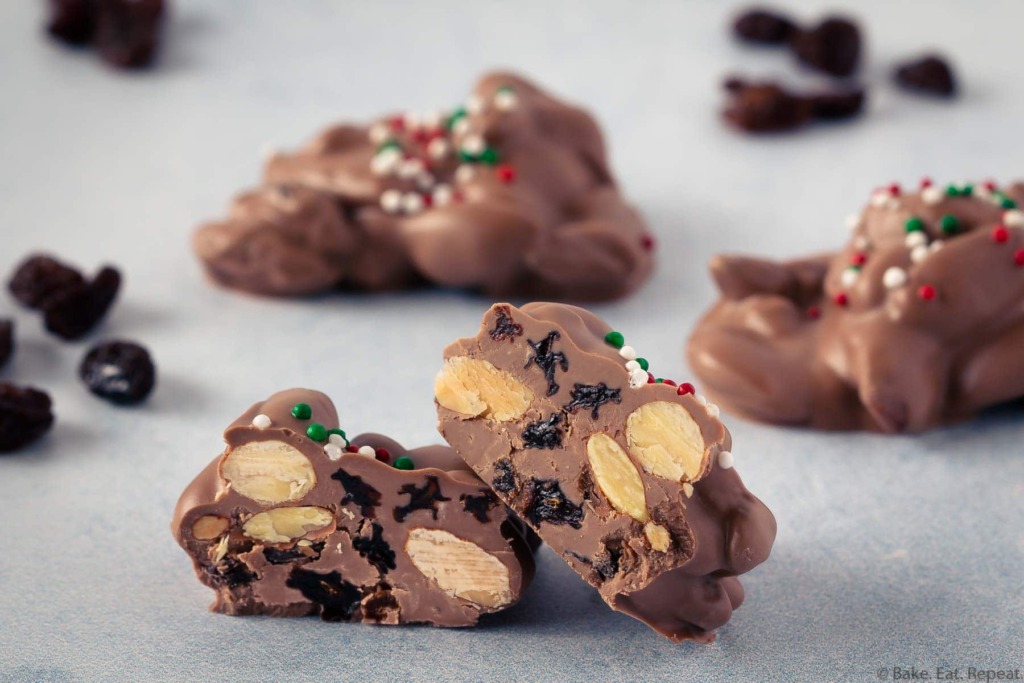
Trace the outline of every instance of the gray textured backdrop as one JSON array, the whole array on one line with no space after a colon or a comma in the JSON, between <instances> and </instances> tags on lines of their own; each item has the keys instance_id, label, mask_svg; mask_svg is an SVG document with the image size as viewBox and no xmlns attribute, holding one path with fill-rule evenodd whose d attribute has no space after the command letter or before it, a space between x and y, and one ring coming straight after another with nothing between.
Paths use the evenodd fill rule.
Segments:
<instances>
[{"instance_id":1,"label":"gray textured backdrop","mask_svg":"<svg viewBox=\"0 0 1024 683\"><path fill-rule=\"evenodd\" d=\"M661 239L660 263L654 279L632 299L596 308L668 376L687 377L681 350L686 333L713 295L702 264L719 249L790 255L836 246L845 236L843 220L877 184L929 174L941 180L1020 174L1021 92L1020 3L858 3L869 32L870 116L846 126L816 129L791 138L752 140L725 131L715 117L723 72L789 73L788 58L737 48L723 32L731 9L715 4L483 2L366 3L177 1L159 69L139 76L109 73L92 55L62 50L41 38L41 3L4 2L0 14L0 274L32 249L51 249L89 268L108 260L125 267L128 286L101 334L134 337L150 346L160 366L160 387L146 407L117 410L91 398L73 376L86 344L63 344L44 335L37 320L0 296L0 314L17 317L20 346L3 379L45 386L54 395L59 421L49 438L22 454L0 460L0 680L702 680L875 680L879 668L957 666L1024 668L1024 457L1024 420L1010 412L918 438L818 434L770 428L729 418L740 473L779 517L778 541L771 560L745 579L749 599L712 646L672 645L629 618L613 613L548 550L541 555L539 579L520 605L469 631L332 625L309 619L228 618L206 612L210 596L167 531L173 503L186 483L219 451L219 431L251 402L290 385L308 385L333 394L348 429L389 432L412 445L436 440L430 386L445 342L475 330L486 301L452 294L432 293L295 302L259 300L218 290L205 282L188 249L189 233L200 219L221 215L231 195L258 179L261 147L296 145L331 120L361 118L395 108L443 106L462 98L478 71L496 64L521 69L567 97L590 105L607 129L618 175ZM891 60L932 44L949 49L963 75L966 96L950 106L899 94L884 78Z\"/></svg>"}]
</instances>

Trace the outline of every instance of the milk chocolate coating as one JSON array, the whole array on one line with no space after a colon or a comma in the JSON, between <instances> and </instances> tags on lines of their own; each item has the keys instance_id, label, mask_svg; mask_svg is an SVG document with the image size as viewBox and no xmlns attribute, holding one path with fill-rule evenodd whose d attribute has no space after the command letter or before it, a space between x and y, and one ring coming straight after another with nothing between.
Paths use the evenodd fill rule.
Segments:
<instances>
[{"instance_id":1,"label":"milk chocolate coating","mask_svg":"<svg viewBox=\"0 0 1024 683\"><path fill-rule=\"evenodd\" d=\"M695 329L688 346L689 362L713 398L732 411L761 421L833 430L861 429L888 432L919 432L971 417L984 408L1024 397L1024 231L1024 215L1015 206L1024 201L1024 183L1001 188L989 183L970 186L928 187L908 194L895 187L878 191L861 214L851 217L852 240L839 252L782 263L739 256L719 256L710 268L722 296Z\"/></svg>"},{"instance_id":2,"label":"milk chocolate coating","mask_svg":"<svg viewBox=\"0 0 1024 683\"><path fill-rule=\"evenodd\" d=\"M509 376L532 397L524 413L509 419L496 413L472 415L452 405L451 394L443 392L444 369L438 380L438 407L441 433L473 470L579 574L597 589L611 608L633 616L671 640L710 642L745 598L738 576L767 559L776 532L775 519L766 507L746 490L731 463L729 432L699 398L660 382L632 386L623 356L604 340L610 327L585 309L555 303L532 303L520 308L498 303L488 311L477 336L456 341L445 350L446 368L458 357L486 361ZM676 479L649 473L631 451L629 415L657 401L680 407L693 418L705 443L699 471ZM667 533L667 548L657 551L645 531L646 523L614 506L588 456L588 442L599 433L611 438L628 456L642 483L642 499L635 498L650 521Z\"/></svg>"},{"instance_id":3,"label":"milk chocolate coating","mask_svg":"<svg viewBox=\"0 0 1024 683\"><path fill-rule=\"evenodd\" d=\"M171 527L176 540L192 558L198 578L216 593L210 610L233 615L301 616L318 614L327 621L363 621L387 624L424 623L440 626L468 626L476 623L480 615L506 608L517 601L532 579L534 568L532 554L539 542L456 456L449 447L431 446L407 451L390 438L373 434L357 436L351 444L389 450L392 464L400 455L411 457L416 469L402 471L365 454L347 453L332 461L324 445L305 436L307 427L314 421L331 430L339 425L334 406L324 394L306 389L291 389L254 405L225 430L226 449L184 491L176 507ZM307 492L280 504L263 504L241 492L246 488L225 478L228 455L249 443L274 441L290 445L309 460L316 482ZM500 578L508 576L497 597L463 593L458 586L442 586L420 570L409 550L411 539L424 530L474 545L487 571ZM259 513L287 506L313 506L330 512L329 523L286 542L273 542L252 536L242 527ZM290 411L298 402L312 406L311 420L296 419ZM465 574L463 563L442 558L447 572ZM268 416L271 426L261 429L253 423L257 416Z\"/></svg>"},{"instance_id":4,"label":"milk chocolate coating","mask_svg":"<svg viewBox=\"0 0 1024 683\"><path fill-rule=\"evenodd\" d=\"M305 295L342 287L366 290L389 290L426 284L468 289L491 295L602 301L626 295L647 279L652 267L652 244L640 216L622 199L609 169L599 127L585 111L558 101L523 78L509 73L490 73L480 79L466 107L432 116L390 116L364 126L343 124L329 128L296 153L276 153L266 164L263 186L237 197L227 218L201 226L194 239L195 250L211 277L223 285L264 295Z\"/></svg>"}]
</instances>

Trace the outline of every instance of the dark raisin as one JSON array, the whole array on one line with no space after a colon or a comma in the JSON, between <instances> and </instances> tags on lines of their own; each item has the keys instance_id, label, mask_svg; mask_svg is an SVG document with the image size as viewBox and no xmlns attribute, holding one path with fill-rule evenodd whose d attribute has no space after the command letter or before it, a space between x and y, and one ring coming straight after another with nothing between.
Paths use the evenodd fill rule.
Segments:
<instances>
[{"instance_id":1,"label":"dark raisin","mask_svg":"<svg viewBox=\"0 0 1024 683\"><path fill-rule=\"evenodd\" d=\"M380 524L372 521L368 524L364 523L360 527L358 535L352 539L352 547L359 552L360 556L369 560L379 572L383 574L396 568L395 559L395 553L383 538L383 530Z\"/></svg>"},{"instance_id":2,"label":"dark raisin","mask_svg":"<svg viewBox=\"0 0 1024 683\"><path fill-rule=\"evenodd\" d=\"M451 499L442 495L437 476L427 476L423 487L418 487L414 484L404 484L398 493L409 495L410 499L407 505L393 508L395 521L402 522L413 512L417 510L430 510L435 521L437 517L437 503L447 501Z\"/></svg>"},{"instance_id":3,"label":"dark raisin","mask_svg":"<svg viewBox=\"0 0 1024 683\"><path fill-rule=\"evenodd\" d=\"M810 121L814 113L812 104L805 99L788 92L775 83L749 83L736 78L730 78L725 83L725 88L730 94L729 102L723 112L724 119L737 128L750 132L775 132L795 129Z\"/></svg>"},{"instance_id":4,"label":"dark raisin","mask_svg":"<svg viewBox=\"0 0 1024 683\"><path fill-rule=\"evenodd\" d=\"M499 492L508 494L515 490L516 486L516 480L511 461L507 459L501 459L495 463L495 476L492 481L492 488Z\"/></svg>"},{"instance_id":5,"label":"dark raisin","mask_svg":"<svg viewBox=\"0 0 1024 683\"><path fill-rule=\"evenodd\" d=\"M0 368L1 370L13 354L14 346L14 324L12 320L0 319Z\"/></svg>"},{"instance_id":6,"label":"dark raisin","mask_svg":"<svg viewBox=\"0 0 1024 683\"><path fill-rule=\"evenodd\" d=\"M529 424L524 428L522 436L524 447L528 449L534 448L539 449L554 449L562 447L563 437L562 427L565 422L565 417L561 412L551 413L548 419L534 422Z\"/></svg>"},{"instance_id":7,"label":"dark raisin","mask_svg":"<svg viewBox=\"0 0 1024 683\"><path fill-rule=\"evenodd\" d=\"M121 281L120 273L112 267L104 267L92 282L80 287L69 288L47 300L43 307L45 327L51 332L67 340L75 340L84 336L90 331L103 319L117 295Z\"/></svg>"},{"instance_id":8,"label":"dark raisin","mask_svg":"<svg viewBox=\"0 0 1024 683\"><path fill-rule=\"evenodd\" d=\"M762 8L755 8L746 11L736 18L733 25L734 33L741 39L745 41L762 44L783 44L789 41L796 28L792 21L784 15Z\"/></svg>"},{"instance_id":9,"label":"dark raisin","mask_svg":"<svg viewBox=\"0 0 1024 683\"><path fill-rule=\"evenodd\" d=\"M489 511L498 504L498 500L494 493L488 490L482 490L480 495L461 494L460 499L466 512L474 515L477 520L482 523L490 522Z\"/></svg>"},{"instance_id":10,"label":"dark raisin","mask_svg":"<svg viewBox=\"0 0 1024 683\"><path fill-rule=\"evenodd\" d=\"M951 66L942 57L935 55L929 55L916 60L898 65L894 72L895 81L905 88L920 92L948 97L954 96L956 92L955 78Z\"/></svg>"},{"instance_id":11,"label":"dark raisin","mask_svg":"<svg viewBox=\"0 0 1024 683\"><path fill-rule=\"evenodd\" d=\"M398 614L400 610L398 602L392 593L389 585L385 583L380 583L374 589L373 593L368 596L362 603L362 611L365 619L370 621L381 622L386 620L392 614Z\"/></svg>"},{"instance_id":12,"label":"dark raisin","mask_svg":"<svg viewBox=\"0 0 1024 683\"><path fill-rule=\"evenodd\" d=\"M611 541L606 544L605 550L595 556L593 564L594 568L600 575L602 579L607 580L615 576L620 570L620 562L623 554L621 541Z\"/></svg>"},{"instance_id":13,"label":"dark raisin","mask_svg":"<svg viewBox=\"0 0 1024 683\"><path fill-rule=\"evenodd\" d=\"M146 66L151 63L157 45L163 9L163 0L98 0L98 7L95 36L96 47L102 58L111 65L122 68L137 68Z\"/></svg>"},{"instance_id":14,"label":"dark raisin","mask_svg":"<svg viewBox=\"0 0 1024 683\"><path fill-rule=\"evenodd\" d=\"M853 117L861 113L865 100L865 93L863 88L849 91L815 95L810 98L815 118L822 120L840 120Z\"/></svg>"},{"instance_id":15,"label":"dark raisin","mask_svg":"<svg viewBox=\"0 0 1024 683\"><path fill-rule=\"evenodd\" d=\"M49 0L50 14L47 26L48 32L54 37L68 44L80 46L89 43L94 36L96 21L96 5L95 0Z\"/></svg>"},{"instance_id":16,"label":"dark raisin","mask_svg":"<svg viewBox=\"0 0 1024 683\"><path fill-rule=\"evenodd\" d=\"M621 389L610 389L603 381L597 385L587 385L576 382L570 394L571 400L565 407L568 412L574 413L581 408L590 408L593 420L598 418L600 406L608 402L621 404Z\"/></svg>"},{"instance_id":17,"label":"dark raisin","mask_svg":"<svg viewBox=\"0 0 1024 683\"><path fill-rule=\"evenodd\" d=\"M315 542L308 546L301 546L297 545L289 549L264 548L263 553L266 560L272 564L286 564L298 560L306 559L313 560L319 559L321 553L325 545L324 541Z\"/></svg>"},{"instance_id":18,"label":"dark raisin","mask_svg":"<svg viewBox=\"0 0 1024 683\"><path fill-rule=\"evenodd\" d=\"M543 371L548 384L547 396L554 396L560 389L554 378L556 370L560 367L564 373L569 369L568 361L563 353L553 351L553 343L561 338L557 331L550 331L546 338L538 342L527 341L536 354L529 359L524 367L528 367L532 364L536 364Z\"/></svg>"},{"instance_id":19,"label":"dark raisin","mask_svg":"<svg viewBox=\"0 0 1024 683\"><path fill-rule=\"evenodd\" d=\"M34 309L42 309L49 300L72 291L77 291L86 285L86 281L79 271L47 255L34 255L22 262L11 277L8 287L13 296L24 305Z\"/></svg>"},{"instance_id":20,"label":"dark raisin","mask_svg":"<svg viewBox=\"0 0 1024 683\"><path fill-rule=\"evenodd\" d=\"M533 478L528 487L529 501L525 510L525 515L535 527L543 522L559 525L566 524L576 529L580 529L583 516L582 508L568 500L562 491L559 482L552 479L540 480Z\"/></svg>"},{"instance_id":21,"label":"dark raisin","mask_svg":"<svg viewBox=\"0 0 1024 683\"><path fill-rule=\"evenodd\" d=\"M234 588L247 585L256 579L256 575L242 562L236 558L226 557L215 565L203 567L216 587L224 586Z\"/></svg>"},{"instance_id":22,"label":"dark raisin","mask_svg":"<svg viewBox=\"0 0 1024 683\"><path fill-rule=\"evenodd\" d=\"M376 515L375 507L380 505L381 497L380 492L357 476L351 475L344 469L340 469L330 476L339 482L346 492L340 501L342 505L352 502L359 506L361 515L373 519Z\"/></svg>"},{"instance_id":23,"label":"dark raisin","mask_svg":"<svg viewBox=\"0 0 1024 683\"><path fill-rule=\"evenodd\" d=\"M861 42L860 30L854 22L840 17L829 17L812 29L804 31L798 31L792 36L791 45L793 51L799 60L810 67L838 77L850 76L857 68L860 56Z\"/></svg>"},{"instance_id":24,"label":"dark raisin","mask_svg":"<svg viewBox=\"0 0 1024 683\"><path fill-rule=\"evenodd\" d=\"M6 383L0 383L0 452L10 452L30 444L49 430L54 420L49 396L44 392L28 387L19 387Z\"/></svg>"},{"instance_id":25,"label":"dark raisin","mask_svg":"<svg viewBox=\"0 0 1024 683\"><path fill-rule=\"evenodd\" d=\"M146 399L153 389L156 379L156 370L148 351L140 345L125 341L108 341L96 345L85 356L79 368L79 376L93 394L119 405L137 404Z\"/></svg>"},{"instance_id":26,"label":"dark raisin","mask_svg":"<svg viewBox=\"0 0 1024 683\"><path fill-rule=\"evenodd\" d=\"M498 306L496 309L497 318L495 328L490 331L490 337L496 341L504 340L512 341L523 334L523 330L522 325L515 323L511 316L509 306Z\"/></svg>"},{"instance_id":27,"label":"dark raisin","mask_svg":"<svg viewBox=\"0 0 1024 683\"><path fill-rule=\"evenodd\" d=\"M350 621L359 608L362 595L358 587L344 580L336 570L325 574L296 567L286 581L287 586L297 590L307 599L319 606L321 618L326 621Z\"/></svg>"}]
</instances>

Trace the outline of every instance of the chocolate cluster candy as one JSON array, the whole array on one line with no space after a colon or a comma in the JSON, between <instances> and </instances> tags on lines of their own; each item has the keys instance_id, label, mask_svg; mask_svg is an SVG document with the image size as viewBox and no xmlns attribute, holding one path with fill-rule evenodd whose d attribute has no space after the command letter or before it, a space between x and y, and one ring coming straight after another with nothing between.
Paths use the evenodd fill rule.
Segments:
<instances>
[{"instance_id":1,"label":"chocolate cluster candy","mask_svg":"<svg viewBox=\"0 0 1024 683\"><path fill-rule=\"evenodd\" d=\"M1001 187L994 182L940 186L925 178L917 191L905 191L896 184L877 190L863 212L850 218L851 238L842 251L783 263L735 256L716 258L710 267L722 297L698 325L687 347L690 363L714 399L735 412L763 421L838 430L863 429L890 432L920 432L942 424L964 420L984 408L1024 397L1024 307L1024 213L1018 207L1024 200L1024 182Z\"/></svg>"},{"instance_id":2,"label":"chocolate cluster candy","mask_svg":"<svg viewBox=\"0 0 1024 683\"><path fill-rule=\"evenodd\" d=\"M491 73L481 78L465 105L443 113L388 116L366 126L340 125L329 128L296 153L274 154L266 164L264 185L237 198L226 218L201 227L194 239L195 250L211 277L226 286L266 295L306 295L342 287L369 290L386 290L432 284L478 291L494 296L539 296L599 301L626 295L644 281L652 270L652 242L639 215L623 199L609 170L600 129L586 112L557 100L523 78L508 73Z\"/></svg>"},{"instance_id":3,"label":"chocolate cluster candy","mask_svg":"<svg viewBox=\"0 0 1024 683\"><path fill-rule=\"evenodd\" d=\"M717 418L718 409L695 394L693 386L655 377L620 334L585 309L560 304L534 303L519 308L499 303L487 312L478 335L449 345L435 388L442 434L474 471L576 571L594 586L612 608L631 615L675 642L687 639L708 642L742 602L745 594L737 577L766 559L775 537L775 519L766 507L746 490L733 467L730 434Z\"/></svg>"},{"instance_id":4,"label":"chocolate cluster candy","mask_svg":"<svg viewBox=\"0 0 1024 683\"><path fill-rule=\"evenodd\" d=\"M326 621L364 621L384 624L427 623L442 626L474 625L481 614L498 611L515 603L532 579L537 540L447 446L406 450L390 438L368 434L347 440L330 399L316 391L297 389L281 392L251 407L225 431L226 449L184 491L173 516L172 533L194 562L198 579L215 591L214 611L235 615L262 614L277 616L319 615Z\"/></svg>"}]
</instances>

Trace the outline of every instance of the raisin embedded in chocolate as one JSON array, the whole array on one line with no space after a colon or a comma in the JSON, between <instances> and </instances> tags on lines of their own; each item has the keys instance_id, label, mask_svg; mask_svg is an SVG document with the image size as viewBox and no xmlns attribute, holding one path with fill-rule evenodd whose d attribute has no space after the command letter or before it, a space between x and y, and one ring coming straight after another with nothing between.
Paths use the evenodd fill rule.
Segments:
<instances>
[{"instance_id":1,"label":"raisin embedded in chocolate","mask_svg":"<svg viewBox=\"0 0 1024 683\"><path fill-rule=\"evenodd\" d=\"M70 288L48 299L44 305L44 320L47 330L67 340L75 340L84 336L98 324L106 314L117 295L121 281L120 273L112 267L104 267L92 282L80 287Z\"/></svg>"},{"instance_id":2,"label":"raisin embedded in chocolate","mask_svg":"<svg viewBox=\"0 0 1024 683\"><path fill-rule=\"evenodd\" d=\"M534 422L527 425L522 434L524 447L528 449L554 449L562 447L563 433L562 427L565 422L565 417L561 412L551 413L548 419Z\"/></svg>"},{"instance_id":3,"label":"raisin embedded in chocolate","mask_svg":"<svg viewBox=\"0 0 1024 683\"><path fill-rule=\"evenodd\" d=\"M725 120L737 128L750 132L771 132L791 130L800 127L812 119L814 112L813 104L805 98L794 95L775 83L749 83L737 78L730 78L724 84L731 97L723 113Z\"/></svg>"},{"instance_id":4,"label":"raisin embedded in chocolate","mask_svg":"<svg viewBox=\"0 0 1024 683\"><path fill-rule=\"evenodd\" d=\"M861 35L856 23L841 17L829 17L812 29L794 33L791 42L792 50L799 60L810 67L838 77L850 76L857 68L860 55Z\"/></svg>"},{"instance_id":5,"label":"raisin embedded in chocolate","mask_svg":"<svg viewBox=\"0 0 1024 683\"><path fill-rule=\"evenodd\" d=\"M384 539L382 526L376 522L370 522L369 525L362 523L358 534L352 541L353 548L358 551L361 556L369 560L382 575L396 568L395 559L395 553Z\"/></svg>"},{"instance_id":6,"label":"raisin embedded in chocolate","mask_svg":"<svg viewBox=\"0 0 1024 683\"><path fill-rule=\"evenodd\" d=\"M787 16L762 8L755 8L746 11L736 18L733 25L734 32L739 39L749 42L768 45L784 44L788 41L796 29L795 25Z\"/></svg>"},{"instance_id":7,"label":"raisin embedded in chocolate","mask_svg":"<svg viewBox=\"0 0 1024 683\"><path fill-rule=\"evenodd\" d=\"M579 408L591 408L591 416L594 420L598 418L600 406L608 402L621 404L621 389L611 389L602 381L596 385L588 385L576 382L570 394L571 400L565 407L567 411L575 414Z\"/></svg>"},{"instance_id":8,"label":"raisin embedded in chocolate","mask_svg":"<svg viewBox=\"0 0 1024 683\"><path fill-rule=\"evenodd\" d=\"M97 345L86 354L79 368L80 377L92 393L116 404L125 405L136 404L146 399L154 387L156 379L156 370L148 351L140 345L125 341L109 341Z\"/></svg>"},{"instance_id":9,"label":"raisin embedded in chocolate","mask_svg":"<svg viewBox=\"0 0 1024 683\"><path fill-rule=\"evenodd\" d=\"M569 367L568 361L563 352L556 352L552 350L554 342L561 338L557 331L550 331L546 338L536 343L531 340L527 341L536 354L529 359L524 367L528 367L533 363L543 370L548 386L547 396L553 396L561 389L554 379L556 370L560 367L563 372L567 372Z\"/></svg>"},{"instance_id":10,"label":"raisin embedded in chocolate","mask_svg":"<svg viewBox=\"0 0 1024 683\"><path fill-rule=\"evenodd\" d=\"M815 118L822 120L840 120L853 117L861 113L865 100L865 93L863 88L849 91L815 95L810 98Z\"/></svg>"},{"instance_id":11,"label":"raisin embedded in chocolate","mask_svg":"<svg viewBox=\"0 0 1024 683\"><path fill-rule=\"evenodd\" d=\"M7 383L0 383L0 453L11 452L30 444L47 432L52 425L54 418L51 408L51 401L47 393L28 387L20 387Z\"/></svg>"},{"instance_id":12,"label":"raisin embedded in chocolate","mask_svg":"<svg viewBox=\"0 0 1024 683\"><path fill-rule=\"evenodd\" d=\"M956 85L953 71L948 62L938 55L928 55L917 60L898 65L894 72L894 80L902 87L919 92L948 97L954 96L956 92Z\"/></svg>"},{"instance_id":13,"label":"raisin embedded in chocolate","mask_svg":"<svg viewBox=\"0 0 1024 683\"><path fill-rule=\"evenodd\" d=\"M220 587L234 588L247 585L256 579L256 574L249 569L243 562L233 557L226 557L216 564L204 566L205 571L210 577L213 584Z\"/></svg>"},{"instance_id":14,"label":"raisin embedded in chocolate","mask_svg":"<svg viewBox=\"0 0 1024 683\"><path fill-rule=\"evenodd\" d=\"M298 560L308 559L309 560L315 560L319 558L325 545L325 541L317 541L308 546L297 545L291 548L285 549L278 549L272 547L264 548L263 553L266 560L272 564L286 564Z\"/></svg>"},{"instance_id":15,"label":"raisin embedded in chocolate","mask_svg":"<svg viewBox=\"0 0 1024 683\"><path fill-rule=\"evenodd\" d=\"M96 23L96 5L95 0L49 0L50 14L47 29L51 36L70 45L81 46L90 42L94 36Z\"/></svg>"},{"instance_id":16,"label":"raisin embedded in chocolate","mask_svg":"<svg viewBox=\"0 0 1024 683\"><path fill-rule=\"evenodd\" d=\"M344 580L337 570L324 574L296 567L286 581L287 586L297 590L307 599L319 606L321 618L325 621L350 621L359 607L362 595L358 587Z\"/></svg>"},{"instance_id":17,"label":"raisin embedded in chocolate","mask_svg":"<svg viewBox=\"0 0 1024 683\"><path fill-rule=\"evenodd\" d=\"M375 587L373 592L362 603L362 611L365 620L380 622L386 620L390 615L399 613L400 607L397 600L392 593L390 585L382 582Z\"/></svg>"},{"instance_id":18,"label":"raisin embedded in chocolate","mask_svg":"<svg viewBox=\"0 0 1024 683\"><path fill-rule=\"evenodd\" d=\"M493 489L502 493L511 493L516 487L516 482L515 473L511 461L506 458L497 461L494 466L496 474L492 481L492 485Z\"/></svg>"},{"instance_id":19,"label":"raisin embedded in chocolate","mask_svg":"<svg viewBox=\"0 0 1024 683\"><path fill-rule=\"evenodd\" d=\"M496 326L490 333L490 337L496 341L504 340L512 341L523 334L523 330L522 325L515 323L510 314L510 310L508 306L500 306L495 309L497 314Z\"/></svg>"},{"instance_id":20,"label":"raisin embedded in chocolate","mask_svg":"<svg viewBox=\"0 0 1024 683\"><path fill-rule=\"evenodd\" d=\"M13 353L14 347L14 339L13 335L14 329L14 325L12 320L0 319L0 369L2 369Z\"/></svg>"},{"instance_id":21,"label":"raisin embedded in chocolate","mask_svg":"<svg viewBox=\"0 0 1024 683\"><path fill-rule=\"evenodd\" d=\"M479 522L484 523L490 522L489 511L498 504L498 498L494 493L488 490L482 490L480 495L475 495L462 494L459 501L463 503L464 510L473 515Z\"/></svg>"},{"instance_id":22,"label":"raisin embedded in chocolate","mask_svg":"<svg viewBox=\"0 0 1024 683\"><path fill-rule=\"evenodd\" d=\"M14 298L29 308L40 309L50 300L56 296L80 289L86 285L86 281L79 271L47 255L33 255L21 263L15 271L8 283L8 288Z\"/></svg>"},{"instance_id":23,"label":"raisin embedded in chocolate","mask_svg":"<svg viewBox=\"0 0 1024 683\"><path fill-rule=\"evenodd\" d=\"M562 491L559 482L553 479L540 480L533 477L528 488L529 501L524 512L526 516L534 526L538 526L542 522L559 525L566 524L576 529L581 528L581 521L583 517L583 511L581 507L568 500Z\"/></svg>"},{"instance_id":24,"label":"raisin embedded in chocolate","mask_svg":"<svg viewBox=\"0 0 1024 683\"><path fill-rule=\"evenodd\" d=\"M340 469L330 476L339 482L346 492L339 503L343 504L354 503L360 507L360 514L371 519L376 517L375 507L380 505L381 495L379 491L363 481L359 476L349 474L345 469Z\"/></svg>"},{"instance_id":25,"label":"raisin embedded in chocolate","mask_svg":"<svg viewBox=\"0 0 1024 683\"><path fill-rule=\"evenodd\" d=\"M137 68L149 65L155 53L163 10L163 0L98 0L95 39L96 47L102 58L111 65L122 68Z\"/></svg>"},{"instance_id":26,"label":"raisin embedded in chocolate","mask_svg":"<svg viewBox=\"0 0 1024 683\"><path fill-rule=\"evenodd\" d=\"M404 484L399 491L400 494L406 494L410 496L410 500L407 505L393 508L395 521L402 522L413 512L417 510L430 510L435 521L437 517L437 503L451 500L442 495L439 482L437 476L426 476L426 482L422 487L418 487L414 484Z\"/></svg>"}]
</instances>

